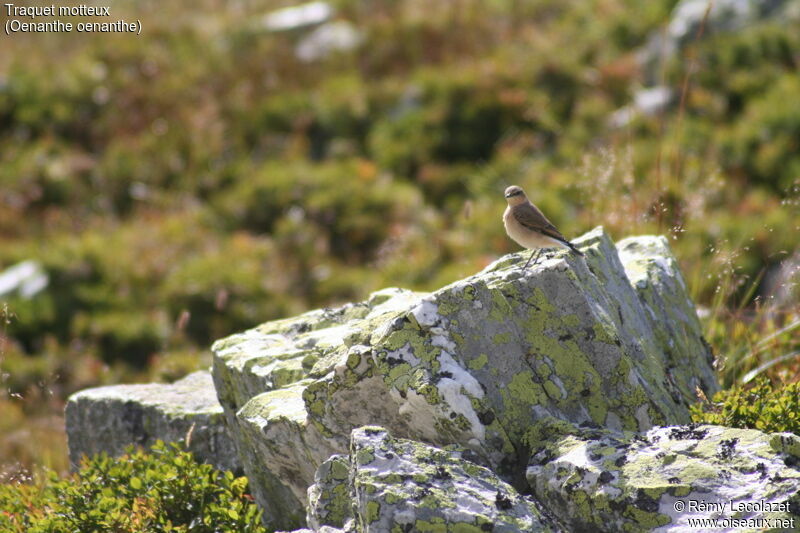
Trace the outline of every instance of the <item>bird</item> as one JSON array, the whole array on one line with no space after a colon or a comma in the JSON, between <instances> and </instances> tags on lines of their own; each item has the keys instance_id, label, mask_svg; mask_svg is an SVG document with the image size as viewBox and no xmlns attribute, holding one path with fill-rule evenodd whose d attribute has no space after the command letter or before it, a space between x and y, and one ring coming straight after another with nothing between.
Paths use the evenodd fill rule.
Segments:
<instances>
[{"instance_id":1,"label":"bird","mask_svg":"<svg viewBox=\"0 0 800 533\"><path fill-rule=\"evenodd\" d=\"M558 247L567 248L581 256L585 255L568 241L534 204L530 202L522 188L513 184L505 189L504 195L508 204L503 216L503 221L506 232L510 238L523 247L532 250L536 250L536 262L542 249ZM531 252L531 255L523 268L527 268L535 254Z\"/></svg>"}]
</instances>

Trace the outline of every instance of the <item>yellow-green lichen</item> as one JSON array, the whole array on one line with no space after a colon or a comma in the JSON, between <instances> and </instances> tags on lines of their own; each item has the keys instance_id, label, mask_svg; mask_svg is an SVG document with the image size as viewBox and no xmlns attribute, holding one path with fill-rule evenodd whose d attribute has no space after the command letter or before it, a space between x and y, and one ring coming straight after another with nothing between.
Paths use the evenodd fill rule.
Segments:
<instances>
[{"instance_id":1,"label":"yellow-green lichen","mask_svg":"<svg viewBox=\"0 0 800 533\"><path fill-rule=\"evenodd\" d=\"M359 449L356 454L355 459L356 457L356 465L363 466L368 464L375 460L374 454L370 451L366 449Z\"/></svg>"},{"instance_id":2,"label":"yellow-green lichen","mask_svg":"<svg viewBox=\"0 0 800 533\"><path fill-rule=\"evenodd\" d=\"M493 340L494 344L497 345L503 344L507 343L511 341L511 334L507 332L503 333L499 333L494 335Z\"/></svg>"},{"instance_id":3,"label":"yellow-green lichen","mask_svg":"<svg viewBox=\"0 0 800 533\"><path fill-rule=\"evenodd\" d=\"M369 501L366 506L366 510L365 517L367 523L371 523L377 521L379 517L380 513L380 504L375 501Z\"/></svg>"},{"instance_id":4,"label":"yellow-green lichen","mask_svg":"<svg viewBox=\"0 0 800 533\"><path fill-rule=\"evenodd\" d=\"M551 380L545 381L543 386L544 390L549 398L555 401L558 401L562 399L562 393L560 387L555 383Z\"/></svg>"},{"instance_id":5,"label":"yellow-green lichen","mask_svg":"<svg viewBox=\"0 0 800 533\"><path fill-rule=\"evenodd\" d=\"M406 501L406 498L403 496L390 491L386 491L384 496L384 500L386 504L391 505L402 502Z\"/></svg>"},{"instance_id":6,"label":"yellow-green lichen","mask_svg":"<svg viewBox=\"0 0 800 533\"><path fill-rule=\"evenodd\" d=\"M513 309L500 290L491 290L490 292L492 300L492 305L489 314L489 319L493 321L502 323L508 319L508 316L513 316Z\"/></svg>"},{"instance_id":7,"label":"yellow-green lichen","mask_svg":"<svg viewBox=\"0 0 800 533\"><path fill-rule=\"evenodd\" d=\"M382 477L382 482L392 484L396 483L400 483L402 481L402 477L398 474L393 472Z\"/></svg>"},{"instance_id":8,"label":"yellow-green lichen","mask_svg":"<svg viewBox=\"0 0 800 533\"><path fill-rule=\"evenodd\" d=\"M671 518L667 515L651 512L649 512L639 509L633 505L628 505L623 514L634 522L639 526L639 531L644 530L651 530L671 523Z\"/></svg>"},{"instance_id":9,"label":"yellow-green lichen","mask_svg":"<svg viewBox=\"0 0 800 533\"><path fill-rule=\"evenodd\" d=\"M524 371L515 375L512 379L507 388L512 398L517 401L522 402L527 405L535 405L540 403L540 395L535 391L540 390L539 385L534 381L530 371Z\"/></svg>"},{"instance_id":10,"label":"yellow-green lichen","mask_svg":"<svg viewBox=\"0 0 800 533\"><path fill-rule=\"evenodd\" d=\"M450 530L453 533L484 533L486 531L475 525L463 522L459 522L451 525Z\"/></svg>"},{"instance_id":11,"label":"yellow-green lichen","mask_svg":"<svg viewBox=\"0 0 800 533\"><path fill-rule=\"evenodd\" d=\"M447 526L444 520L438 517L433 517L430 521L422 520L417 520L414 525L416 531L420 533L447 533Z\"/></svg>"}]
</instances>

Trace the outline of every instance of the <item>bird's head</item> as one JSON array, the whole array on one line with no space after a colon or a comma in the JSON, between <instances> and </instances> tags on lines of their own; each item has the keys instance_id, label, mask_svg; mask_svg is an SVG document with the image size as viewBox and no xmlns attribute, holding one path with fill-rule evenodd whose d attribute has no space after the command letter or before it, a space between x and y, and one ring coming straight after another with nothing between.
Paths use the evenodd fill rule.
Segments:
<instances>
[{"instance_id":1,"label":"bird's head","mask_svg":"<svg viewBox=\"0 0 800 533\"><path fill-rule=\"evenodd\" d=\"M522 203L526 201L527 199L525 194L521 187L514 185L506 188L504 195L509 205L514 206Z\"/></svg>"}]
</instances>

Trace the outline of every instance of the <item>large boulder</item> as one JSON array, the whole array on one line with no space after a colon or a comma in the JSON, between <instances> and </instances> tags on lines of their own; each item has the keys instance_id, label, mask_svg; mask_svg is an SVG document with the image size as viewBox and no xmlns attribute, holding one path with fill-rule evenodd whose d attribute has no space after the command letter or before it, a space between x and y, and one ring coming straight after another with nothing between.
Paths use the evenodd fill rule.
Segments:
<instances>
[{"instance_id":1,"label":"large boulder","mask_svg":"<svg viewBox=\"0 0 800 533\"><path fill-rule=\"evenodd\" d=\"M530 450L525 433L534 422L551 417L577 424L591 424L615 430L645 431L656 425L689 423L688 408L698 389L710 396L718 387L711 365L712 358L674 259L663 237L630 238L617 247L600 228L574 241L585 252L585 258L564 251L553 254L524 270L525 252L504 257L477 274L427 295L392 289L373 294L366 302L308 313L292 319L269 323L215 343L213 370L217 392L242 453L242 463L269 524L287 528L302 524L307 487L313 483L316 469L332 455L346 453L352 428L379 423L394 435L437 445L459 444L471 450L479 460L519 485Z\"/></svg>"},{"instance_id":2,"label":"large boulder","mask_svg":"<svg viewBox=\"0 0 800 533\"><path fill-rule=\"evenodd\" d=\"M531 458L526 477L537 500L564 523L570 531L627 532L660 532L723 529L727 531L743 530L800 531L800 437L790 434L766 434L759 431L704 425L690 425L654 428L644 433L620 433L597 429L578 428L560 421L537 428L539 434L548 436Z\"/></svg>"},{"instance_id":3,"label":"large boulder","mask_svg":"<svg viewBox=\"0 0 800 533\"><path fill-rule=\"evenodd\" d=\"M70 460L74 468L78 465L82 456L104 452L113 456L122 454L129 445L149 447L159 439L168 442L186 440L195 456L219 469L241 471L234 443L225 426L222 408L217 400L211 376L208 371L198 371L172 384L115 385L84 390L71 396L66 407L66 422Z\"/></svg>"}]
</instances>

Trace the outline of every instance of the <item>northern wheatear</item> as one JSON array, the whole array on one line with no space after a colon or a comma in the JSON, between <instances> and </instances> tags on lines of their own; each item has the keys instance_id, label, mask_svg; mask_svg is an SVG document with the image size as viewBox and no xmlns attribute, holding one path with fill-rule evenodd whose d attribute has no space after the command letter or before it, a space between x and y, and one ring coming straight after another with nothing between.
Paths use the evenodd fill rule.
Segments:
<instances>
[{"instance_id":1,"label":"northern wheatear","mask_svg":"<svg viewBox=\"0 0 800 533\"><path fill-rule=\"evenodd\" d=\"M510 186L505 191L505 195L508 205L503 216L503 221L506 232L510 238L525 248L538 251L535 253L537 261L542 248L552 248L557 247L568 248L579 255L584 256L582 252L573 246L527 197L520 186ZM533 252L523 268L527 267L534 256Z\"/></svg>"}]
</instances>

